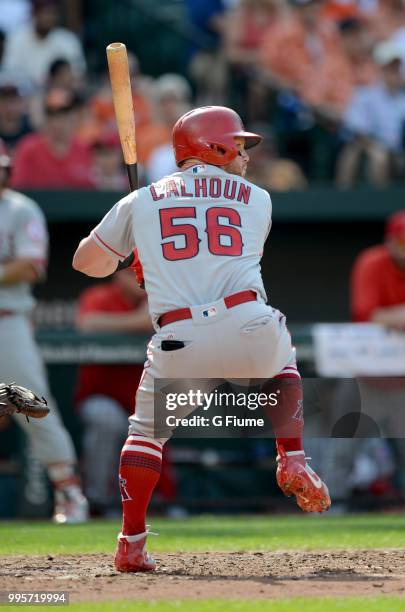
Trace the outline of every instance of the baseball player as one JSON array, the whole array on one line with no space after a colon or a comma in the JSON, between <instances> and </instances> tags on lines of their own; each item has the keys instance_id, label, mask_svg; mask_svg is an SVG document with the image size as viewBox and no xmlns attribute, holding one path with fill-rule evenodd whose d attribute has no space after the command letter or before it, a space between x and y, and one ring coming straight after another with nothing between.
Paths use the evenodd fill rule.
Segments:
<instances>
[{"instance_id":1,"label":"baseball player","mask_svg":"<svg viewBox=\"0 0 405 612\"><path fill-rule=\"evenodd\" d=\"M307 464L302 444L302 386L284 316L266 303L267 299L260 272L260 261L271 224L271 201L268 193L244 179L249 158L245 150L260 143L261 136L245 131L239 116L230 108L210 106L191 110L178 120L173 129L173 147L179 171L132 193L117 203L90 234L80 244L74 256L73 267L91 276L106 276L115 270L119 261L136 246L142 263L150 311L156 332L148 346L148 358L136 397L136 412L130 419L129 436L122 449L119 476L123 507L123 523L115 559L116 568L122 572L153 571L156 565L145 549L147 533L145 517L150 498L159 476L162 448L167 438L154 437L153 395L155 378L256 378L277 380L277 388L282 387L282 405L269 409L277 444L277 481L286 495L295 495L299 506L305 511L324 511L330 507L328 488Z\"/></svg>"},{"instance_id":2,"label":"baseball player","mask_svg":"<svg viewBox=\"0 0 405 612\"><path fill-rule=\"evenodd\" d=\"M24 415L16 412L13 416L26 433L34 455L46 468L55 493L54 521L58 523L77 523L85 521L88 516L88 504L81 491L75 471L76 458L72 441L60 418L54 401L50 395L45 369L37 346L35 342L29 316L34 303L29 287L43 278L45 273L48 239L46 224L42 212L36 203L19 193L6 188L10 172L10 160L1 143L0 166L0 341L2 348L0 352L0 380L5 383L16 383L33 390L38 396L46 398L50 406L50 414L44 419L27 421Z\"/></svg>"}]
</instances>

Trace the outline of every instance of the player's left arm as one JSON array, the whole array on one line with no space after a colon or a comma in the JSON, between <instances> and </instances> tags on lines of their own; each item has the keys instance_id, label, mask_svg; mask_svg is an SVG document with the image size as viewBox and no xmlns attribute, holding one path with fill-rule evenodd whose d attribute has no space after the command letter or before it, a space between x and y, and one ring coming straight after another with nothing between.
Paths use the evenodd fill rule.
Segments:
<instances>
[{"instance_id":1,"label":"player's left arm","mask_svg":"<svg viewBox=\"0 0 405 612\"><path fill-rule=\"evenodd\" d=\"M135 247L132 229L132 220L131 207L134 194L130 194L121 200L109 211L98 225L91 231L90 235L81 241L74 255L72 264L74 269L92 277L106 277L116 271L119 262L124 260L127 254L131 252Z\"/></svg>"},{"instance_id":2,"label":"player's left arm","mask_svg":"<svg viewBox=\"0 0 405 612\"><path fill-rule=\"evenodd\" d=\"M22 202L17 212L13 252L11 260L1 265L0 266L0 284L7 285L12 285L24 282L32 284L41 280L45 277L46 269L48 242L48 236L45 218L40 210L35 203L26 203Z\"/></svg>"},{"instance_id":3,"label":"player's left arm","mask_svg":"<svg viewBox=\"0 0 405 612\"><path fill-rule=\"evenodd\" d=\"M272 225L272 203L270 195L266 190L260 188L259 192L263 200L262 206L265 212L266 218L265 222L262 226L266 228L263 244L267 241L268 236L269 236Z\"/></svg>"}]
</instances>

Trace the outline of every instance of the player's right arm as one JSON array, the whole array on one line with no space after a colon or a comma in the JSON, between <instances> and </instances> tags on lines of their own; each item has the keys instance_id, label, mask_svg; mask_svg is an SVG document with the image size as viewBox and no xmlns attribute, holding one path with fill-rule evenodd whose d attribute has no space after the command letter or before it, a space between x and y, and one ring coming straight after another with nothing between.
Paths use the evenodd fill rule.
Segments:
<instances>
[{"instance_id":1,"label":"player's right arm","mask_svg":"<svg viewBox=\"0 0 405 612\"><path fill-rule=\"evenodd\" d=\"M72 264L74 269L92 277L106 277L116 271L119 261L123 261L128 253L132 251L135 247L132 229L132 217L131 210L134 194L130 194L121 200L109 211L98 225L91 231L90 235L81 241L74 255Z\"/></svg>"}]
</instances>

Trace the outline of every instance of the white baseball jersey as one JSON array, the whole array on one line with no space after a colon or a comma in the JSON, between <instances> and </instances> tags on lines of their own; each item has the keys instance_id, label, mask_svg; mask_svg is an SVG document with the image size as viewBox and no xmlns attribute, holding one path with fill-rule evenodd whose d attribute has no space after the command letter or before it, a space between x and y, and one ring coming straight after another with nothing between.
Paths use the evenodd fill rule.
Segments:
<instances>
[{"instance_id":1,"label":"white baseball jersey","mask_svg":"<svg viewBox=\"0 0 405 612\"><path fill-rule=\"evenodd\" d=\"M154 322L164 313L179 308L205 304L243 290L251 289L256 291L260 301L267 301L260 270L260 263L264 244L271 227L271 201L268 193L244 179L211 165L200 164L163 178L158 182L135 191L117 203L92 232L91 236L102 249L122 260L137 246L143 267L151 314Z\"/></svg>"},{"instance_id":2,"label":"white baseball jersey","mask_svg":"<svg viewBox=\"0 0 405 612\"><path fill-rule=\"evenodd\" d=\"M43 270L46 264L48 244L48 235L44 216L38 205L32 200L17 192L7 189L0 195L0 264L5 264L16 259L25 258L34 260L39 270ZM11 285L4 285L0 280L0 310L7 310L17 313L27 312L33 307L34 301L29 284L24 282Z\"/></svg>"}]
</instances>

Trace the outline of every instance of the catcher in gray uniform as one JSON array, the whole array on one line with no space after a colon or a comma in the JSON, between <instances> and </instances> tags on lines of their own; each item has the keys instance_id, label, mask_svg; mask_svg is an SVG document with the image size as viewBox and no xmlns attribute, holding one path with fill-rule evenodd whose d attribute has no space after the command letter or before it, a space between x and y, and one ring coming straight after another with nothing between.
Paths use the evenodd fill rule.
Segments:
<instances>
[{"instance_id":1,"label":"catcher in gray uniform","mask_svg":"<svg viewBox=\"0 0 405 612\"><path fill-rule=\"evenodd\" d=\"M14 411L13 417L26 433L33 454L45 467L55 492L55 502L54 521L58 523L77 523L88 519L88 504L82 493L76 473L76 457L71 439L60 418L54 401L50 394L45 368L34 338L30 317L34 302L30 286L45 277L48 242L46 223L41 210L36 203L19 193L6 188L10 172L10 159L0 141L0 345L4 348L0 353L0 381L6 385L14 383L32 390L37 396L47 398L50 410L47 418L28 421L21 411Z\"/></svg>"}]
</instances>

